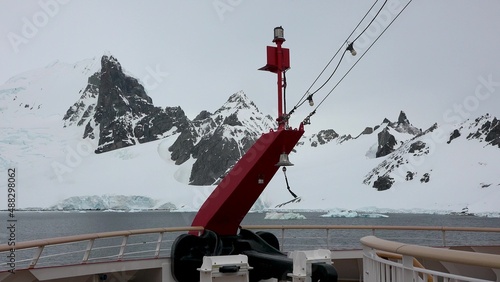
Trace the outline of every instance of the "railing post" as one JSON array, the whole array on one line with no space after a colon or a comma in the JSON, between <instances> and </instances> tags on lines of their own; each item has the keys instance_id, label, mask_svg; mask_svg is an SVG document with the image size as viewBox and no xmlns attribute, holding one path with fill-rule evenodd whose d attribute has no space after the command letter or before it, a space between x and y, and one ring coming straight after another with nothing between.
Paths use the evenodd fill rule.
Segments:
<instances>
[{"instance_id":1,"label":"railing post","mask_svg":"<svg viewBox=\"0 0 500 282\"><path fill-rule=\"evenodd\" d=\"M404 254L402 258L403 270L403 277L402 281L407 282L413 282L413 261L414 261L413 257L405 255Z\"/></svg>"},{"instance_id":2,"label":"railing post","mask_svg":"<svg viewBox=\"0 0 500 282\"><path fill-rule=\"evenodd\" d=\"M36 265L44 249L44 245L42 245L38 247L29 266L30 269L34 268Z\"/></svg>"},{"instance_id":3,"label":"railing post","mask_svg":"<svg viewBox=\"0 0 500 282\"><path fill-rule=\"evenodd\" d=\"M375 271L374 263L375 263L372 258L373 254L373 249L369 248L370 247L363 246L363 281L375 281L377 280L374 280L375 275Z\"/></svg>"},{"instance_id":4,"label":"railing post","mask_svg":"<svg viewBox=\"0 0 500 282\"><path fill-rule=\"evenodd\" d=\"M327 243L326 241L327 249L331 250L330 249L329 244L329 230L327 227L326 232L326 239Z\"/></svg>"},{"instance_id":5,"label":"railing post","mask_svg":"<svg viewBox=\"0 0 500 282\"><path fill-rule=\"evenodd\" d=\"M443 228L442 233L443 247L446 247L446 232Z\"/></svg>"},{"instance_id":6,"label":"railing post","mask_svg":"<svg viewBox=\"0 0 500 282\"><path fill-rule=\"evenodd\" d=\"M157 242L155 253L155 258L158 258L160 254L161 245L163 237L164 232L160 232L159 235Z\"/></svg>"},{"instance_id":7,"label":"railing post","mask_svg":"<svg viewBox=\"0 0 500 282\"><path fill-rule=\"evenodd\" d=\"M284 251L284 236L285 228L282 228L281 231L281 249L279 250Z\"/></svg>"},{"instance_id":8,"label":"railing post","mask_svg":"<svg viewBox=\"0 0 500 282\"><path fill-rule=\"evenodd\" d=\"M88 259L89 259L91 250L92 250L95 239L91 239L87 245L86 250L83 257L82 262L83 263L87 263Z\"/></svg>"},{"instance_id":9,"label":"railing post","mask_svg":"<svg viewBox=\"0 0 500 282\"><path fill-rule=\"evenodd\" d=\"M124 256L125 248L126 247L129 236L127 234L125 237L124 235L122 242L119 254L118 255L118 260L122 260L123 256Z\"/></svg>"}]
</instances>

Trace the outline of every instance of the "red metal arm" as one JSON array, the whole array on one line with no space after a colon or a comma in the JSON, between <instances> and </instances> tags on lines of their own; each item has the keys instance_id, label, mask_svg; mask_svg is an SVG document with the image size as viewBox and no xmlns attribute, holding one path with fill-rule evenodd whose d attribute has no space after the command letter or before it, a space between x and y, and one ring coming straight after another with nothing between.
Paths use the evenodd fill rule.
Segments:
<instances>
[{"instance_id":1,"label":"red metal arm","mask_svg":"<svg viewBox=\"0 0 500 282\"><path fill-rule=\"evenodd\" d=\"M263 134L239 161L235 165L229 173L221 182L207 199L198 212L193 221L192 226L200 226L213 231L220 235L236 235L239 226L241 222L279 168L274 164L278 163L280 154L284 153L289 154L305 132L301 123L299 129L283 129ZM259 184L259 179L263 180ZM196 231L191 234L197 234Z\"/></svg>"}]
</instances>

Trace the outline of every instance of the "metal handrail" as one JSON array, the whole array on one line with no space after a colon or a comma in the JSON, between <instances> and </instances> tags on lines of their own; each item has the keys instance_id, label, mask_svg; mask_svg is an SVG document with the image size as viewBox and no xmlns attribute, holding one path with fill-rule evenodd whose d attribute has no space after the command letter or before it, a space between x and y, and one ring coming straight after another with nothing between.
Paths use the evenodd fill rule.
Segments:
<instances>
[{"instance_id":1,"label":"metal handrail","mask_svg":"<svg viewBox=\"0 0 500 282\"><path fill-rule=\"evenodd\" d=\"M82 241L86 241L105 238L117 237L121 237L133 235L141 235L154 233L169 232L196 231L202 231L205 229L202 227L172 227L168 228L155 228L119 231L116 231L97 233L59 237L44 239L35 240L22 242L16 242L15 249L17 250L26 249L44 246L57 245L67 243L73 243ZM0 252L9 251L12 247L6 244L2 244L4 245L0 245Z\"/></svg>"},{"instance_id":2,"label":"metal handrail","mask_svg":"<svg viewBox=\"0 0 500 282\"><path fill-rule=\"evenodd\" d=\"M290 229L321 229L325 230L330 229L353 229L376 230L409 230L434 231L454 231L477 232L500 232L500 228L488 227L461 227L439 226L401 226L379 225L243 225L242 228L247 229L283 229L281 228Z\"/></svg>"},{"instance_id":3,"label":"metal handrail","mask_svg":"<svg viewBox=\"0 0 500 282\"><path fill-rule=\"evenodd\" d=\"M476 281L474 282L499 281L496 279L490 281L491 277L486 280L481 276L479 268L488 271L492 271L500 270L500 255L448 249L444 248L437 248L408 244L381 239L374 236L367 236L360 239L363 249L363 277L364 281L384 282L391 281L401 281L405 282L424 281ZM439 270L434 270L426 269L423 265L414 263L417 258L430 262L430 261L468 267L480 267L466 272L458 271L443 272ZM397 261L385 259L385 257L389 257Z\"/></svg>"},{"instance_id":4,"label":"metal handrail","mask_svg":"<svg viewBox=\"0 0 500 282\"><path fill-rule=\"evenodd\" d=\"M243 225L241 228L253 230L294 230L301 229L310 230L314 229L321 230L371 230L398 230L421 231L444 231L479 232L495 232L500 233L500 228L486 227L459 227L437 226L395 226L373 225ZM171 227L167 228L154 228L131 230L96 233L51 238L20 242L16 242L15 250L18 250L59 244L70 243L106 238L148 234L153 233L173 232L192 231L203 231L204 227ZM0 245L0 252L9 251L12 247L6 244Z\"/></svg>"},{"instance_id":5,"label":"metal handrail","mask_svg":"<svg viewBox=\"0 0 500 282\"><path fill-rule=\"evenodd\" d=\"M96 250L110 247L108 246L102 246L98 247L94 246L94 242L99 239L114 238L122 238L121 244L114 246L120 249L118 253L112 256L120 260L130 253L125 253L125 249L135 244L128 242L128 237L136 235L142 235L159 234L158 239L147 243L156 244L156 250L148 251L154 253L150 258L158 258L161 248L160 246L163 242L163 234L173 232L203 231L204 227L171 227L169 228L154 228L96 233L52 238L21 242L16 242L15 250L35 249L32 258L24 261L32 260L28 268L33 268L37 265L41 265L37 261L47 257L58 256L53 254L44 256L42 254L47 246L58 246L68 244L83 242L88 242L86 247L83 247L80 252L84 253L81 263L85 263L99 259L103 259L103 257L97 258L90 258L90 253ZM245 225L240 228L256 230L281 230L281 243L282 251L285 238L285 230L326 230L326 238L330 238L329 230L371 230L373 235L377 230L402 230L439 231L443 232L443 245L446 245L446 239L445 232L450 231L475 232L495 232L500 233L500 228L476 227L456 227L434 226L387 226L365 225ZM0 246L0 252L9 252L12 247L6 244ZM57 255L66 255L66 253L61 253Z\"/></svg>"},{"instance_id":6,"label":"metal handrail","mask_svg":"<svg viewBox=\"0 0 500 282\"><path fill-rule=\"evenodd\" d=\"M433 260L469 265L486 267L500 269L500 256L492 254L454 250L407 244L381 239L374 236L367 236L360 239L362 245L370 248L387 252L408 256Z\"/></svg>"},{"instance_id":7,"label":"metal handrail","mask_svg":"<svg viewBox=\"0 0 500 282\"><path fill-rule=\"evenodd\" d=\"M255 230L281 230L282 245L285 238L284 234L286 230L310 230L314 229L319 230L326 230L326 238L329 239L330 235L329 230L371 230L372 235L375 235L375 232L379 230L408 231L440 231L442 234L442 246L447 246L446 236L446 232L483 232L500 233L500 228L492 227L462 227L440 226L401 226L379 225L245 225L240 228Z\"/></svg>"},{"instance_id":8,"label":"metal handrail","mask_svg":"<svg viewBox=\"0 0 500 282\"><path fill-rule=\"evenodd\" d=\"M99 247L93 248L93 244L96 239L117 238L122 238L122 243L118 246L120 249L117 255L113 255L119 260L123 260L124 256L130 254L125 252L125 248L134 244L128 244L128 238L131 236L137 235L160 234L159 239L154 242L157 246L154 251L155 255L151 258L158 258L158 255L163 234L167 232L181 232L196 231L200 232L205 229L202 227L173 227L169 228L153 228L133 230L117 231L97 233L60 237L36 240L21 242L16 242L15 251L35 249L35 252L31 259L23 259L16 262L25 262L30 261L28 268L32 269L39 265L39 259L66 255L81 252L79 251L54 254L42 256L42 254L47 246L57 246L88 241L87 247L81 251L84 255L81 261L82 264L89 262L90 252L101 248ZM12 252L13 247L6 244L0 246L0 252ZM96 259L104 259L102 257Z\"/></svg>"}]
</instances>

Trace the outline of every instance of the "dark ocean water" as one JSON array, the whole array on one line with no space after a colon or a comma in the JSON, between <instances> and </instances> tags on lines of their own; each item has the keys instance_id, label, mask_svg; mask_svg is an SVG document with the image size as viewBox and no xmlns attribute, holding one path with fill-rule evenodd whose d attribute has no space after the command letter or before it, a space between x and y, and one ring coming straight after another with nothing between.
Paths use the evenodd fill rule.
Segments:
<instances>
[{"instance_id":1,"label":"dark ocean water","mask_svg":"<svg viewBox=\"0 0 500 282\"><path fill-rule=\"evenodd\" d=\"M161 211L147 212L27 212L15 211L15 238L16 242L65 236L104 232L150 228L190 226L195 214L187 212L165 212ZM241 225L351 225L390 226L402 225L411 226L440 226L491 227L500 227L500 218L449 215L407 214L388 214L388 217L378 218L330 218L320 217L325 213L311 212L303 212L306 219L286 220L273 220L265 219L266 213L250 213L244 219ZM263 230L273 233L279 239L282 251L309 250L321 248L336 250L361 248L359 241L361 237L373 234L371 229L365 230L303 230ZM447 231L443 239L442 231L394 231L376 230L374 235L380 238L412 244L419 244L432 246L453 245L500 245L500 233L455 232ZM37 266L59 265L68 262L81 263L84 251L89 244L88 240L76 243L45 247ZM131 236L125 250L133 256L138 255L150 256L154 253L158 238L158 234ZM91 254L91 260L98 261L107 257L117 257L123 238L113 238L95 240ZM16 250L17 268L28 267L37 249L26 250ZM165 233L162 240L160 256L170 256L172 242L184 231L179 233ZM10 224L7 212L0 212L0 217L4 223L0 237L0 244L6 244L9 234L5 231ZM0 271L8 269L8 264L0 264Z\"/></svg>"},{"instance_id":2,"label":"dark ocean water","mask_svg":"<svg viewBox=\"0 0 500 282\"><path fill-rule=\"evenodd\" d=\"M190 212L166 212L162 211L142 212L25 212L17 211L16 216L16 242L38 239L101 232L149 228L190 226L195 214ZM493 227L500 227L500 218L450 215L410 214L388 214L388 217L380 218L330 218L320 217L325 213L313 212L303 212L306 219L288 220L273 220L265 219L265 213L249 213L243 221L241 225L260 225L264 224L273 225L385 225L438 226ZM400 231L396 232L382 231L376 231L375 235L379 237L409 243L423 243L427 245L440 245L442 241L441 231L423 233L412 231ZM328 235L329 239L325 244L332 248L341 249L353 247L358 242L360 237L373 234L371 230L331 230ZM472 244L477 241L480 245L491 244L500 244L500 234L471 233L457 235L447 231L446 238L448 245ZM326 241L326 232L322 230L311 230L300 236L297 231L287 231L284 236L286 245L307 245L307 242L297 237L310 237L317 242L323 236ZM5 225L7 225L7 213L0 213ZM283 236L280 230L272 231L279 239ZM6 243L6 236L0 236L1 244Z\"/></svg>"}]
</instances>

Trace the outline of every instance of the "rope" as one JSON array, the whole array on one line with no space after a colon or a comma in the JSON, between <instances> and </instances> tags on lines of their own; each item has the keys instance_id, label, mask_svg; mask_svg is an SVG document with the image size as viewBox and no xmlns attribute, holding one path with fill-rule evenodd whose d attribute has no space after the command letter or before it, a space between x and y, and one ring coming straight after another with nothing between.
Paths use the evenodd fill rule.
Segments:
<instances>
[{"instance_id":1,"label":"rope","mask_svg":"<svg viewBox=\"0 0 500 282\"><path fill-rule=\"evenodd\" d=\"M290 188L286 173L286 167L284 167L282 168L284 175L286 184L287 188L287 189L294 198L297 198L297 195L291 191L291 188Z\"/></svg>"}]
</instances>

